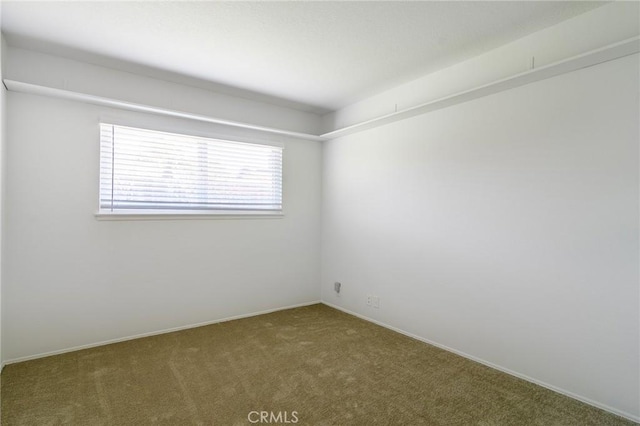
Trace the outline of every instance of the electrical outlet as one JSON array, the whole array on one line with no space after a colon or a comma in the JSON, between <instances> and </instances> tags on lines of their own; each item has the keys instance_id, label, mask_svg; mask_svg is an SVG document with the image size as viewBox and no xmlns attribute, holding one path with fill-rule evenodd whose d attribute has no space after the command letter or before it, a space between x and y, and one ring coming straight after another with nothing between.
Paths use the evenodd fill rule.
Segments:
<instances>
[{"instance_id":1,"label":"electrical outlet","mask_svg":"<svg viewBox=\"0 0 640 426\"><path fill-rule=\"evenodd\" d=\"M341 290L341 283L339 282L335 282L334 285L334 291L335 291L338 296Z\"/></svg>"},{"instance_id":2,"label":"electrical outlet","mask_svg":"<svg viewBox=\"0 0 640 426\"><path fill-rule=\"evenodd\" d=\"M373 308L379 309L380 307L380 298L377 296L373 296L372 299L372 304Z\"/></svg>"},{"instance_id":3,"label":"electrical outlet","mask_svg":"<svg viewBox=\"0 0 640 426\"><path fill-rule=\"evenodd\" d=\"M366 302L367 306L372 306L372 297L371 295L367 295L367 297Z\"/></svg>"}]
</instances>

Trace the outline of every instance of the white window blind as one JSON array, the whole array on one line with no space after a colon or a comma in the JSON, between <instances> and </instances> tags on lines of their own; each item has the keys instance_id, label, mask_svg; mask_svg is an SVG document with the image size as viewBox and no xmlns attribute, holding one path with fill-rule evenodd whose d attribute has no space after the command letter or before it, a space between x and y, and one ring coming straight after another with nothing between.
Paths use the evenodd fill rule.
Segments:
<instances>
[{"instance_id":1,"label":"white window blind","mask_svg":"<svg viewBox=\"0 0 640 426\"><path fill-rule=\"evenodd\" d=\"M133 128L101 123L100 128L100 180L99 203L100 213L174 213L251 212L279 213L282 209L282 147L234 142Z\"/></svg>"}]
</instances>

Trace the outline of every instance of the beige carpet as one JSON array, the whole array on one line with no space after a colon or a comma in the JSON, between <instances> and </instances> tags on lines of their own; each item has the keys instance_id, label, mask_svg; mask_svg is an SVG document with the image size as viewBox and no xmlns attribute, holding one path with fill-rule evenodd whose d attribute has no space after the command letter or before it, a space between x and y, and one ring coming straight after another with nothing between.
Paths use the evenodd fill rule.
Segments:
<instances>
[{"instance_id":1,"label":"beige carpet","mask_svg":"<svg viewBox=\"0 0 640 426\"><path fill-rule=\"evenodd\" d=\"M322 305L316 305L85 350L7 366L2 375L2 425L191 425L239 425L262 424L341 425L627 425L633 423L587 405ZM261 411L267 412L261 424Z\"/></svg>"}]
</instances>

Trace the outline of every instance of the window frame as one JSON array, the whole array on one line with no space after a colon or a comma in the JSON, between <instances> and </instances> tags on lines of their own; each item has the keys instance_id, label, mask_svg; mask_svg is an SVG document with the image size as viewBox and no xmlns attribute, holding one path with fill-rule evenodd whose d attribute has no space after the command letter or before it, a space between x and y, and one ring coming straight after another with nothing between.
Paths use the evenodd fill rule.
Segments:
<instances>
[{"instance_id":1,"label":"window frame","mask_svg":"<svg viewBox=\"0 0 640 426\"><path fill-rule=\"evenodd\" d=\"M110 121L99 121L98 126L98 184L97 199L98 208L94 215L97 220L162 220L207 219L278 219L284 217L285 211L285 147L283 143L247 141L225 139L208 135L198 135L182 131L167 131L137 126L117 124ZM123 209L109 210L101 208L101 174L100 163L102 159L102 150L101 129L103 125L153 132L171 135L183 136L235 144L264 146L277 148L281 150L281 179L282 190L280 210L240 209L196 209L192 210L152 209Z\"/></svg>"}]
</instances>

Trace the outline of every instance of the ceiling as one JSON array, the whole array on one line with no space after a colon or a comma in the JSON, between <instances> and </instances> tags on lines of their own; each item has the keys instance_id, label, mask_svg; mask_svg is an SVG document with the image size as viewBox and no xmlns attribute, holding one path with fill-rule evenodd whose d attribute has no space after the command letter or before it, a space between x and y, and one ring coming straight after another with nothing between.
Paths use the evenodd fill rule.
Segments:
<instances>
[{"instance_id":1,"label":"ceiling","mask_svg":"<svg viewBox=\"0 0 640 426\"><path fill-rule=\"evenodd\" d=\"M282 102L319 113L335 110L380 91L479 54L597 7L605 3L588 1L514 2L345 2L252 2L174 1L118 2L20 2L2 1L2 30L9 44L127 70L136 69L192 78L216 88L231 88L253 97Z\"/></svg>"}]
</instances>

